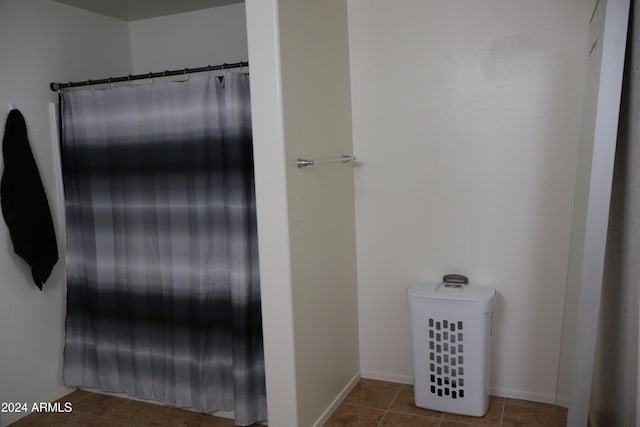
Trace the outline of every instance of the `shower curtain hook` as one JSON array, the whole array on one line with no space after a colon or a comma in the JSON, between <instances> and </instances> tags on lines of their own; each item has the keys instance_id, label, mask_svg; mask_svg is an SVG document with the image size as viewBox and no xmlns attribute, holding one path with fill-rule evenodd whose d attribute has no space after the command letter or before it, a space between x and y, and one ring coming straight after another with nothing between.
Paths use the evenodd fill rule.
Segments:
<instances>
[{"instance_id":1,"label":"shower curtain hook","mask_svg":"<svg viewBox=\"0 0 640 427\"><path fill-rule=\"evenodd\" d=\"M188 72L188 68L185 68L184 71L185 80L183 81L188 81L190 76L189 76Z\"/></svg>"},{"instance_id":2,"label":"shower curtain hook","mask_svg":"<svg viewBox=\"0 0 640 427\"><path fill-rule=\"evenodd\" d=\"M129 86L131 87L133 86L132 81L132 76L130 73L128 76Z\"/></svg>"},{"instance_id":3,"label":"shower curtain hook","mask_svg":"<svg viewBox=\"0 0 640 427\"><path fill-rule=\"evenodd\" d=\"M110 84L110 89L113 90L113 86L112 77L109 77L108 80L109 86Z\"/></svg>"},{"instance_id":4,"label":"shower curtain hook","mask_svg":"<svg viewBox=\"0 0 640 427\"><path fill-rule=\"evenodd\" d=\"M207 65L208 74L209 80L211 79L212 75L212 70L211 65Z\"/></svg>"},{"instance_id":5,"label":"shower curtain hook","mask_svg":"<svg viewBox=\"0 0 640 427\"><path fill-rule=\"evenodd\" d=\"M153 84L154 82L152 72L149 72L148 76L149 75L150 84Z\"/></svg>"}]
</instances>

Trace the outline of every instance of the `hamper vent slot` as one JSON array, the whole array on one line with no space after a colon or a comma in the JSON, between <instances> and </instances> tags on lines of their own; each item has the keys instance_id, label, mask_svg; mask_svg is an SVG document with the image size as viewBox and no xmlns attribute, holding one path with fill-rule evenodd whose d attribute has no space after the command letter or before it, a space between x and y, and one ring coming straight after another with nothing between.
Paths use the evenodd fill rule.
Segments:
<instances>
[{"instance_id":1,"label":"hamper vent slot","mask_svg":"<svg viewBox=\"0 0 640 427\"><path fill-rule=\"evenodd\" d=\"M464 335L462 331L464 326L463 322L458 320L429 318L427 322L429 326L428 338L429 358L429 380L431 393L440 397L452 399L459 399L464 398L464 389L463 348Z\"/></svg>"}]
</instances>

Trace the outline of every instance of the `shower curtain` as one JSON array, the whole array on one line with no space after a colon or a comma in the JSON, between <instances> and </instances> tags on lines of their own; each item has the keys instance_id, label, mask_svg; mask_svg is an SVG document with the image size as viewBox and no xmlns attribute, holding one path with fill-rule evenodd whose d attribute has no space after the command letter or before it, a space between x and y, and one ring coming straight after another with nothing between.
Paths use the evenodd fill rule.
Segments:
<instances>
[{"instance_id":1,"label":"shower curtain","mask_svg":"<svg viewBox=\"0 0 640 427\"><path fill-rule=\"evenodd\" d=\"M236 425L246 425L267 419L264 374L248 75L227 73L223 77L199 76L180 82L163 82L98 90L91 89L61 93L62 165L66 204L67 248L67 308L63 382L67 385L116 392L210 413L220 410L235 410Z\"/></svg>"}]
</instances>

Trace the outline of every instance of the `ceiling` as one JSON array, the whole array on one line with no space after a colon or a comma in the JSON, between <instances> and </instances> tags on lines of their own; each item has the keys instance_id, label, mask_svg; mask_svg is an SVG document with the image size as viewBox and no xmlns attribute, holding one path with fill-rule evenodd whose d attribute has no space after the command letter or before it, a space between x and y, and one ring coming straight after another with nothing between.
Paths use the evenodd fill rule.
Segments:
<instances>
[{"instance_id":1,"label":"ceiling","mask_svg":"<svg viewBox=\"0 0 640 427\"><path fill-rule=\"evenodd\" d=\"M139 0L52 0L54 1L83 9L127 21L132 21L192 11L214 7L243 2L243 0Z\"/></svg>"}]
</instances>

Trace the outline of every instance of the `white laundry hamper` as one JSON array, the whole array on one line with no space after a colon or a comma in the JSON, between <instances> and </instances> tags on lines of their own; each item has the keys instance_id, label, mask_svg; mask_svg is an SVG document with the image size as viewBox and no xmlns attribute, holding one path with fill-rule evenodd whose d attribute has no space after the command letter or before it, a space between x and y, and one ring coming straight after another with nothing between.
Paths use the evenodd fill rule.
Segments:
<instances>
[{"instance_id":1,"label":"white laundry hamper","mask_svg":"<svg viewBox=\"0 0 640 427\"><path fill-rule=\"evenodd\" d=\"M457 275L447 275L444 283L438 284L413 286L407 290L410 309L413 347L415 404L420 407L447 412L472 416L483 416L488 409L489 399L490 340L492 332L492 317L496 299L496 291L489 287L468 284L466 277Z\"/></svg>"}]
</instances>

